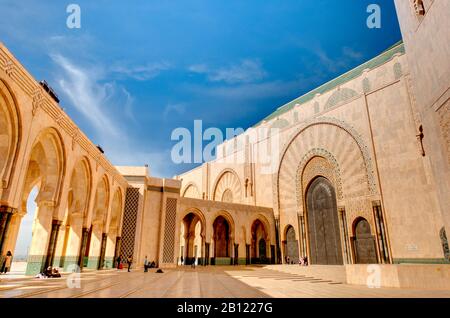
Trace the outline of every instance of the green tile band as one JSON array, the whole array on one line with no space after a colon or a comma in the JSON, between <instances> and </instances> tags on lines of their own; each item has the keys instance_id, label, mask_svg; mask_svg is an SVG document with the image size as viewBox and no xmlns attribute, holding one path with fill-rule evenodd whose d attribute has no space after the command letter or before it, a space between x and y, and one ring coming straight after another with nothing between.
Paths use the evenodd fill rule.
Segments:
<instances>
[{"instance_id":1,"label":"green tile band","mask_svg":"<svg viewBox=\"0 0 450 318\"><path fill-rule=\"evenodd\" d=\"M394 264L449 264L450 262L447 260L443 258L394 258L393 261Z\"/></svg>"},{"instance_id":2,"label":"green tile band","mask_svg":"<svg viewBox=\"0 0 450 318\"><path fill-rule=\"evenodd\" d=\"M114 264L114 262L113 257L105 257L104 262L104 268L107 269L112 269Z\"/></svg>"},{"instance_id":3,"label":"green tile band","mask_svg":"<svg viewBox=\"0 0 450 318\"><path fill-rule=\"evenodd\" d=\"M47 255L29 255L27 259L27 265L25 275L32 276L36 275L42 272L43 272L45 264L46 256Z\"/></svg>"},{"instance_id":4,"label":"green tile band","mask_svg":"<svg viewBox=\"0 0 450 318\"><path fill-rule=\"evenodd\" d=\"M87 265L86 267L90 269L98 269L100 258L99 256L95 256L91 257L88 257Z\"/></svg>"}]
</instances>

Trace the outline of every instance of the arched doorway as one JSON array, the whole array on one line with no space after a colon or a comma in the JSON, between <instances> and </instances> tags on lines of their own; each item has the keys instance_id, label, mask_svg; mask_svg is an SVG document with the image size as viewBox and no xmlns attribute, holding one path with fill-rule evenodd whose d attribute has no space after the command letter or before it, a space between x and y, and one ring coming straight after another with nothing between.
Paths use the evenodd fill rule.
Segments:
<instances>
[{"instance_id":1,"label":"arched doorway","mask_svg":"<svg viewBox=\"0 0 450 318\"><path fill-rule=\"evenodd\" d=\"M17 212L12 215L4 250L14 251L17 242L22 241L23 237L19 237L20 228L27 223L22 222L24 218L28 219L27 213L33 213L28 207L32 207L35 215L31 218L33 221L32 226L27 230L32 232L32 236L28 251L26 269L26 274L31 275L37 274L47 266L53 265L56 245L59 229L59 221L54 218L54 214L59 198L65 168L64 151L60 136L56 130L50 128L42 131L37 137L32 147L24 177L24 181L20 195L21 203ZM34 200L36 204L30 204L30 194L36 195Z\"/></svg>"},{"instance_id":2,"label":"arched doorway","mask_svg":"<svg viewBox=\"0 0 450 318\"><path fill-rule=\"evenodd\" d=\"M183 265L189 265L195 262L195 264L203 264L204 260L203 250L204 242L204 229L201 218L194 212L190 212L184 217L181 225L180 240L180 263Z\"/></svg>"},{"instance_id":3,"label":"arched doorway","mask_svg":"<svg viewBox=\"0 0 450 318\"><path fill-rule=\"evenodd\" d=\"M317 177L311 183L308 188L306 195L308 232L310 252L310 264L317 264L332 265L343 264L342 250L341 246L335 190L329 181L323 177Z\"/></svg>"},{"instance_id":4,"label":"arched doorway","mask_svg":"<svg viewBox=\"0 0 450 318\"><path fill-rule=\"evenodd\" d=\"M88 255L87 260L84 261L85 266L91 269L101 269L103 265L104 250L106 246L106 236L105 229L109 200L110 191L108 178L105 174L98 183L95 194L91 228L88 235L86 252L85 255Z\"/></svg>"},{"instance_id":5,"label":"arched doorway","mask_svg":"<svg viewBox=\"0 0 450 318\"><path fill-rule=\"evenodd\" d=\"M67 271L71 271L76 268L75 265L80 266L81 268L80 257L80 250L83 232L83 225L87 216L87 212L91 187L91 173L89 163L86 158L81 158L74 166L70 179L70 189L67 196L67 206L65 219L61 231L61 239L63 242L61 247L61 257L58 265L62 267Z\"/></svg>"},{"instance_id":6,"label":"arched doorway","mask_svg":"<svg viewBox=\"0 0 450 318\"><path fill-rule=\"evenodd\" d=\"M214 264L218 265L222 264L227 265L231 264L231 228L229 222L222 216L218 216L215 220L213 224L213 229L214 235L213 233L214 251Z\"/></svg>"},{"instance_id":7,"label":"arched doorway","mask_svg":"<svg viewBox=\"0 0 450 318\"><path fill-rule=\"evenodd\" d=\"M258 219L253 222L251 229L251 263L256 264L265 264L269 263L269 259L267 254L268 234L267 230L264 224L261 220Z\"/></svg>"},{"instance_id":8,"label":"arched doorway","mask_svg":"<svg viewBox=\"0 0 450 318\"><path fill-rule=\"evenodd\" d=\"M354 246L355 262L358 264L372 264L377 263L377 259L375 243L375 239L371 232L370 225L366 219L362 218L358 218L354 224Z\"/></svg>"},{"instance_id":9,"label":"arched doorway","mask_svg":"<svg viewBox=\"0 0 450 318\"><path fill-rule=\"evenodd\" d=\"M289 263L293 262L298 264L299 260L299 253L298 242L296 238L295 230L293 226L289 225L287 228L286 232L285 251L285 261L286 263L289 258Z\"/></svg>"}]
</instances>

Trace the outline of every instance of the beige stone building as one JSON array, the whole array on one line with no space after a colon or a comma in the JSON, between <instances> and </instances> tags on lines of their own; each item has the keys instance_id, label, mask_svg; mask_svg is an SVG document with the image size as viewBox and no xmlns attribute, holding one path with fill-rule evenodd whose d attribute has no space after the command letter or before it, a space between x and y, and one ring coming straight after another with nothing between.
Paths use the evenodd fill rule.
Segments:
<instances>
[{"instance_id":1,"label":"beige stone building","mask_svg":"<svg viewBox=\"0 0 450 318\"><path fill-rule=\"evenodd\" d=\"M104 156L73 123L54 100L27 72L4 46L0 46L0 167L1 179L0 250L3 255L14 248L21 219L27 211L25 202L32 188L38 185L37 210L27 272L32 274L49 265L67 268L74 264L91 268L111 268L117 255L125 258L131 255L139 267L146 258L164 267L192 263L207 265L299 262L299 257L307 257L310 264L338 265L373 264L442 264L450 262L450 254L445 230L450 228L450 63L449 2L437 0L396 0L403 40L373 59L281 107L242 134L217 147L217 158L172 179L150 177L148 167L113 167Z\"/></svg>"}]
</instances>

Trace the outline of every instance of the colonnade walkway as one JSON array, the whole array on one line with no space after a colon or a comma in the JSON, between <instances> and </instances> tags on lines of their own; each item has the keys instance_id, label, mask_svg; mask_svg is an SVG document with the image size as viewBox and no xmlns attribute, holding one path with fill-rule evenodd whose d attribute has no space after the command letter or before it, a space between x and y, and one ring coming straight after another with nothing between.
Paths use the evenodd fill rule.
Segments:
<instances>
[{"instance_id":1,"label":"colonnade walkway","mask_svg":"<svg viewBox=\"0 0 450 318\"><path fill-rule=\"evenodd\" d=\"M211 297L224 298L247 298L292 297L298 298L313 297L374 298L391 297L450 297L450 290L427 290L384 288L369 288L365 286L348 285L335 280L305 275L288 273L276 270L274 267L216 266L194 268L184 267L164 270L164 273L156 273L156 269L149 269L148 274L140 270L134 270L129 273L125 270L115 270L89 271L81 273L79 277L64 274L61 278L40 279L36 278L10 278L6 276L0 276L0 298L26 298L30 297L35 298L127 298L207 298Z\"/></svg>"}]
</instances>

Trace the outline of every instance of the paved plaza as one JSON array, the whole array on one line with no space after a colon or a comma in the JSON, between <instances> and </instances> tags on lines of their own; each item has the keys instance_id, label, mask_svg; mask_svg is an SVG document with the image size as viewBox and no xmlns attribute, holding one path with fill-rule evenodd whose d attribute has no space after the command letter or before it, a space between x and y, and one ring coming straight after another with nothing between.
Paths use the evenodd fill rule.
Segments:
<instances>
[{"instance_id":1,"label":"paved plaza","mask_svg":"<svg viewBox=\"0 0 450 318\"><path fill-rule=\"evenodd\" d=\"M280 297L310 298L332 298L336 297L349 298L372 298L423 297L450 298L450 290L427 290L384 288L369 288L365 286L350 285L327 279L305 275L291 274L276 270L263 267L249 267L239 266L234 267L218 266L207 267L167 269L161 274L152 269L147 274L136 270L129 273L125 270L112 270L83 272L80 276L80 288L69 288L67 283L68 279L67 274L60 278L47 279L27 278L16 275L0 276L0 298L133 298L257 298Z\"/></svg>"}]
</instances>

